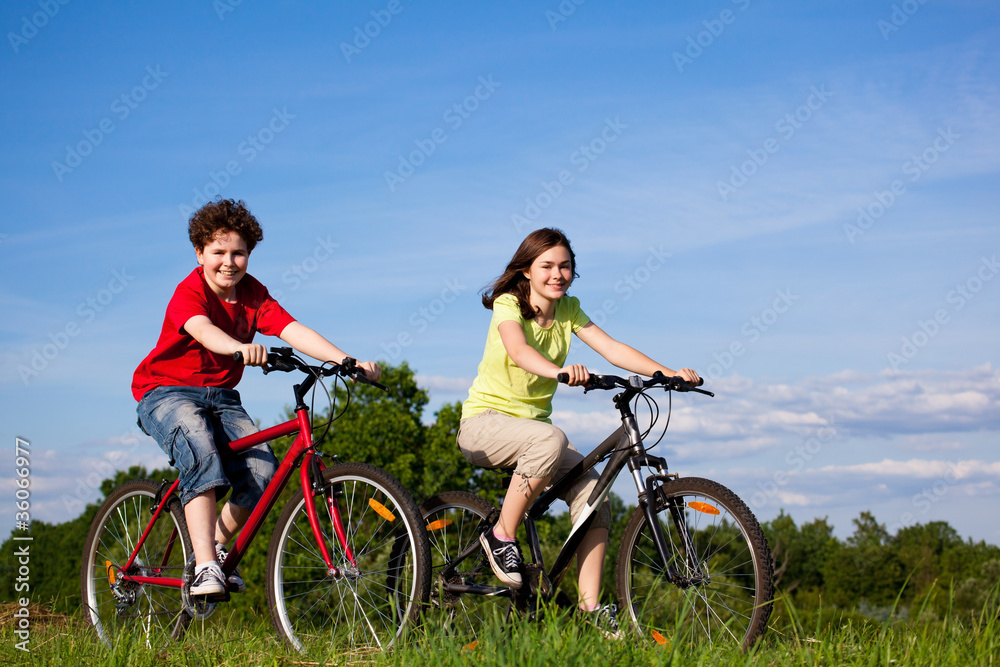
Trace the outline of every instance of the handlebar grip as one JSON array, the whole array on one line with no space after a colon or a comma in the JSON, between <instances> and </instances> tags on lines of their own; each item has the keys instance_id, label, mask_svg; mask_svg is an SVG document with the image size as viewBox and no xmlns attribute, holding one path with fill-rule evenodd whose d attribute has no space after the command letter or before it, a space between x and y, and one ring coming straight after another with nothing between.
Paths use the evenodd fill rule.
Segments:
<instances>
[{"instance_id":1,"label":"handlebar grip","mask_svg":"<svg viewBox=\"0 0 1000 667\"><path fill-rule=\"evenodd\" d=\"M238 351L237 351L233 353L233 359L238 362L242 364L244 360L242 352Z\"/></svg>"},{"instance_id":2,"label":"handlebar grip","mask_svg":"<svg viewBox=\"0 0 1000 667\"><path fill-rule=\"evenodd\" d=\"M568 373L559 373L557 376L557 382L562 383L568 383L569 377Z\"/></svg>"}]
</instances>

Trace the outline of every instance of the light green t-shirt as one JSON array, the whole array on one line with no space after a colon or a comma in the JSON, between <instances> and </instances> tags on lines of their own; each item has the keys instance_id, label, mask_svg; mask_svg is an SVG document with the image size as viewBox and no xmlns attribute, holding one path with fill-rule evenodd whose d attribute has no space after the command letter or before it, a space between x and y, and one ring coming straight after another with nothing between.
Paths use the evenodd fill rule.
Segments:
<instances>
[{"instance_id":1,"label":"light green t-shirt","mask_svg":"<svg viewBox=\"0 0 1000 667\"><path fill-rule=\"evenodd\" d=\"M553 396L558 384L556 380L543 378L518 368L508 355L499 334L499 324L509 320L520 323L528 344L559 367L564 366L569 350L572 336L591 321L582 310L576 297L565 296L557 301L553 322L549 328L543 329L533 320L524 320L514 295L507 293L494 300L492 317L482 360L467 399L463 404L462 419L468 418L489 409L513 416L533 419L550 423Z\"/></svg>"}]
</instances>

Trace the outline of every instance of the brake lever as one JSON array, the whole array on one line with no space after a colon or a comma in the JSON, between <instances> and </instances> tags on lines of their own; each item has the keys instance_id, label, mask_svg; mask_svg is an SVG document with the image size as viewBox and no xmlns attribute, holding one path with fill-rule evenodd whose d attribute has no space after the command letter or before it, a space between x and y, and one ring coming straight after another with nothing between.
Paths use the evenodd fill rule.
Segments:
<instances>
[{"instance_id":1,"label":"brake lever","mask_svg":"<svg viewBox=\"0 0 1000 667\"><path fill-rule=\"evenodd\" d=\"M364 369L357 365L356 359L350 357L346 357L340 365L342 371L349 377L355 381L375 387L383 391L388 392L389 390L387 386L375 381L369 379Z\"/></svg>"}]
</instances>

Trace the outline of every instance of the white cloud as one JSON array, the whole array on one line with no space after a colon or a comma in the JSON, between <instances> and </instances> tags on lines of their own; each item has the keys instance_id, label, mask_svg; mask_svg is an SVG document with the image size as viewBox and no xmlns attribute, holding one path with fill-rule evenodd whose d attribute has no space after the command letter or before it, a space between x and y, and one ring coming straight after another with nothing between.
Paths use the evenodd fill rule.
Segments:
<instances>
[{"instance_id":1,"label":"white cloud","mask_svg":"<svg viewBox=\"0 0 1000 667\"><path fill-rule=\"evenodd\" d=\"M458 378L440 376L422 375L419 374L415 376L415 380L420 387L433 392L452 393L467 393L469 388L472 384L474 378L470 377L456 377Z\"/></svg>"},{"instance_id":2,"label":"white cloud","mask_svg":"<svg viewBox=\"0 0 1000 667\"><path fill-rule=\"evenodd\" d=\"M766 383L737 376L717 379L713 383L715 400L704 400L700 397L675 397L673 413L665 442L682 450L692 438L702 443L712 441L730 446L739 441L778 444L788 437L810 437L823 428L834 429L840 437L924 436L934 433L958 433L976 431L994 431L1000 428L1000 372L987 365L960 372L923 371L876 375L845 371L826 377L808 378L795 385ZM557 410L553 414L553 422L586 437L602 437L619 424L618 415L614 410L590 411ZM660 399L661 410L665 409L666 401ZM666 415L661 415L660 428ZM736 449L755 450L744 446Z\"/></svg>"}]
</instances>

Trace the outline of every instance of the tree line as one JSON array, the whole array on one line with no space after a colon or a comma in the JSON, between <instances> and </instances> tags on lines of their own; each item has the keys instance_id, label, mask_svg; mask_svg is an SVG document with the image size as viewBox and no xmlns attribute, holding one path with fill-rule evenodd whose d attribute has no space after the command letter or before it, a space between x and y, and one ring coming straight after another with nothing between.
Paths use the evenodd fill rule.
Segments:
<instances>
[{"instance_id":1,"label":"tree line","mask_svg":"<svg viewBox=\"0 0 1000 667\"><path fill-rule=\"evenodd\" d=\"M776 589L800 609L836 608L861 611L878 619L895 606L896 612L929 615L939 618L955 613L980 612L1000 578L1000 547L981 541L963 540L946 521L907 526L892 534L868 511L853 520L854 532L845 540L839 540L825 517L798 525L784 512L762 525L773 553ZM329 411L314 415L316 441L319 451L343 461L364 461L388 470L410 491L418 502L444 490L472 490L496 504L504 489L501 475L470 465L454 444L461 414L461 403L444 404L429 424L422 420L429 397L416 383L413 370L405 363L384 368L383 382L391 389L387 392L356 384L348 407L343 389L335 390L336 410L343 415L328 428ZM10 602L26 595L56 612L74 612L80 608L80 573L83 545L103 498L124 481L140 478L172 481L178 475L174 469L149 470L134 466L102 482L102 499L88 505L79 517L57 525L35 520L31 525L32 574L30 592L15 591L17 566L12 535L0 547L0 599ZM241 618L266 613L265 573L268 537L273 531L280 511L298 485L289 483L240 567L248 589L228 605L229 613ZM571 530L568 513L546 517L539 525L540 538L554 553ZM632 509L612 493L612 541L621 535ZM604 598L614 600L614 554L610 554L605 563ZM287 437L271 443L280 461L292 443ZM571 587L574 577L566 577L562 586ZM573 600L576 592L566 590Z\"/></svg>"}]
</instances>

